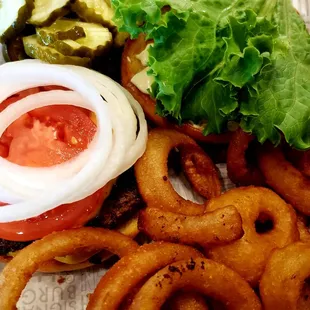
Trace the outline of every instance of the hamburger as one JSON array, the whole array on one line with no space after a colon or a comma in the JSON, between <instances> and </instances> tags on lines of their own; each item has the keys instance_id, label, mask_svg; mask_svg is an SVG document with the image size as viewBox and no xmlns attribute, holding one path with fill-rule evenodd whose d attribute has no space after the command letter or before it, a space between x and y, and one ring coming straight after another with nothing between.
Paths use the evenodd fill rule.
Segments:
<instances>
[{"instance_id":1,"label":"hamburger","mask_svg":"<svg viewBox=\"0 0 310 310\"><path fill-rule=\"evenodd\" d=\"M144 205L138 192L132 166L145 150L147 135L147 127L143 112L132 96L111 79L85 68L54 66L30 60L5 64L0 67L0 79L3 86L7 85L1 96L0 119L2 115L2 132L0 136L0 156L2 173L7 168L7 178L0 181L0 261L6 262L27 245L53 232L85 226L101 227L117 230L133 238L138 234L136 214ZM87 267L95 263L101 263L110 256L107 252L99 255L97 249L80 249L76 253L50 261L40 269L49 272L74 270ZM93 100L84 96L87 88L89 96L98 98ZM105 126L110 122L111 128ZM116 106L122 105L121 110Z\"/></svg>"},{"instance_id":2,"label":"hamburger","mask_svg":"<svg viewBox=\"0 0 310 310\"><path fill-rule=\"evenodd\" d=\"M309 67L306 62L309 34L304 22L291 5L286 10L275 2L270 5L270 1L254 2L245 1L231 5L232 1L166 1L149 3L145 0L141 0L138 4L130 4L126 1L112 1L115 12L114 19L119 31L127 31L132 38L126 44L122 60L122 83L141 104L147 117L157 125L174 127L199 141L224 143L229 140L229 131L235 131L239 126L244 131L254 135L260 143L270 141L277 146L283 139L292 147L299 150L306 150L310 149L309 128L310 98L301 91L308 85L304 77ZM290 23L299 31L299 40L288 30ZM300 42L304 42L303 49L300 48ZM290 55L297 55L294 59Z\"/></svg>"},{"instance_id":3,"label":"hamburger","mask_svg":"<svg viewBox=\"0 0 310 310\"><path fill-rule=\"evenodd\" d=\"M211 134L205 135L203 132L206 121L202 120L199 125L191 121L187 121L180 125L176 121L171 118L163 117L158 114L156 110L156 101L149 92L153 81L153 78L147 74L148 68L147 64L148 60L148 48L153 42L145 39L145 35L141 34L137 39L127 40L124 49L121 65L121 78L122 84L134 97L141 105L148 120L154 125L162 127L171 127L189 136L198 142L222 144L228 143L231 136L232 132L228 130L221 134Z\"/></svg>"}]
</instances>

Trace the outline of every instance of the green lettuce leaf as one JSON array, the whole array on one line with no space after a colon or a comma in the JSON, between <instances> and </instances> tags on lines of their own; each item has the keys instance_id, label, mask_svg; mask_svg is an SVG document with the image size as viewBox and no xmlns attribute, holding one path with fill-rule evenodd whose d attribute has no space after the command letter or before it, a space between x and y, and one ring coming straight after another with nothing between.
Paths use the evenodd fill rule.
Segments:
<instances>
[{"instance_id":1,"label":"green lettuce leaf","mask_svg":"<svg viewBox=\"0 0 310 310\"><path fill-rule=\"evenodd\" d=\"M256 96L252 96L247 104L243 104L241 112L244 116L241 124L244 129L255 134L261 143L268 139L276 144L280 142L281 136L283 134L287 142L291 145L299 149L310 149L310 143L310 37L304 23L296 11L292 6L290 0L278 1L277 9L275 13L274 18L278 20L279 30L279 36L272 55L272 63L265 67L258 79L257 86L258 91Z\"/></svg>"},{"instance_id":2,"label":"green lettuce leaf","mask_svg":"<svg viewBox=\"0 0 310 310\"><path fill-rule=\"evenodd\" d=\"M206 134L227 131L227 122L231 120L240 122L243 129L256 135L261 143L268 139L277 144L283 134L290 145L300 149L310 149L310 69L310 37L301 18L296 12L289 0L137 0L111 0L115 10L115 21L120 30L129 32L134 38L143 33L155 43L149 50L149 74L155 76L151 94L157 101L157 113L163 116L171 116L176 122L191 121L201 123L207 120Z\"/></svg>"}]
</instances>

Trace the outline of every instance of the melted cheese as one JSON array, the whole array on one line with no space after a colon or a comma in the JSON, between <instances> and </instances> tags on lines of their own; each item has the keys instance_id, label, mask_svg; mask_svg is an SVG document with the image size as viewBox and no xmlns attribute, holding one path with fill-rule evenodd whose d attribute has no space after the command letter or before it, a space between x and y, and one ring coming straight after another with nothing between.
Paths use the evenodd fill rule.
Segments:
<instances>
[{"instance_id":1,"label":"melted cheese","mask_svg":"<svg viewBox=\"0 0 310 310\"><path fill-rule=\"evenodd\" d=\"M140 60L141 64L146 67L132 78L131 81L140 91L146 94L149 94L149 90L151 89L151 85L152 85L154 81L154 77L152 76L147 75L147 71L149 70L149 67L147 67L149 57L149 53L148 50L151 45L150 43L140 54L136 55L136 58Z\"/></svg>"},{"instance_id":2,"label":"melted cheese","mask_svg":"<svg viewBox=\"0 0 310 310\"><path fill-rule=\"evenodd\" d=\"M141 71L134 76L131 80L132 83L142 92L146 94L149 94L149 90L151 89L151 85L152 85L154 81L154 77L152 76L147 75L147 71L150 69L147 67Z\"/></svg>"}]
</instances>

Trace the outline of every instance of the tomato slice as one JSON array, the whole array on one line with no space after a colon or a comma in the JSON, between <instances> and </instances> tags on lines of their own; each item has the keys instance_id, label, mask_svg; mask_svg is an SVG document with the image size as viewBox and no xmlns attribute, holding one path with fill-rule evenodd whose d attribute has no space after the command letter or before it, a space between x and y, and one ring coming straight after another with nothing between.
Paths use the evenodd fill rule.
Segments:
<instances>
[{"instance_id":1,"label":"tomato slice","mask_svg":"<svg viewBox=\"0 0 310 310\"><path fill-rule=\"evenodd\" d=\"M96 131L96 126L90 118L90 112L73 106L63 105L54 105L56 106L45 107L34 110L24 115L9 126L0 139L0 156L7 158L10 161L23 166L40 167L47 167L62 163L73 158L86 149L93 138ZM98 211L107 193L106 187L80 201L70 204L62 205L37 217L22 221L7 223L0 223L0 238L15 241L27 241L39 239L52 232L82 226L92 218ZM51 90L57 87L53 87L35 88L25 91L11 97L0 105L0 112L4 110L9 105L27 96L38 92ZM58 86L57 89L64 89Z\"/></svg>"}]
</instances>

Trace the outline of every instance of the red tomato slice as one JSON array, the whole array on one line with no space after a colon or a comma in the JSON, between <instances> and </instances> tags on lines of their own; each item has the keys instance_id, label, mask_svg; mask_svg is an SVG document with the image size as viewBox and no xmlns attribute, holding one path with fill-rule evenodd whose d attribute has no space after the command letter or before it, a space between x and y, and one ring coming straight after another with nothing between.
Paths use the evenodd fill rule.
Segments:
<instances>
[{"instance_id":1,"label":"red tomato slice","mask_svg":"<svg viewBox=\"0 0 310 310\"><path fill-rule=\"evenodd\" d=\"M12 162L23 166L42 167L47 167L62 163L74 157L87 148L96 131L96 126L89 117L89 114L87 110L65 105L45 107L34 110L24 115L8 127L0 139L0 156L5 157ZM103 188L94 194L80 201L71 204L63 205L42 215L28 220L9 223L0 223L0 238L16 241L28 241L38 239L52 232L77 227L81 227L93 217L94 217L101 205L106 193ZM42 91L47 91L56 88L52 87L36 88L25 91L11 97L0 105L0 112L4 110L7 106L29 95ZM56 89L63 89L60 86Z\"/></svg>"}]
</instances>

